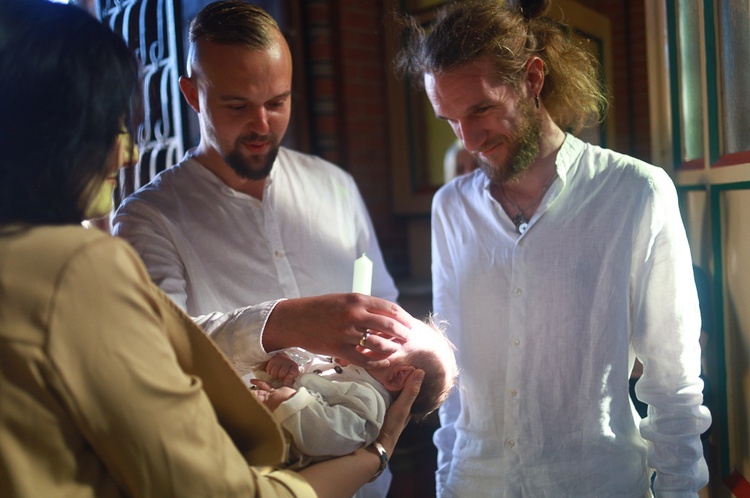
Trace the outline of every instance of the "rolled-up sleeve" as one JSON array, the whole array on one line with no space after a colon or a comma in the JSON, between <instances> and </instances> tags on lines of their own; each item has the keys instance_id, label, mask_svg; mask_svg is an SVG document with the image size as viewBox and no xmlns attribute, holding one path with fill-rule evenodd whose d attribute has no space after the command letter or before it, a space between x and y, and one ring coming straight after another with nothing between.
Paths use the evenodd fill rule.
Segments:
<instances>
[{"instance_id":1,"label":"rolled-up sleeve","mask_svg":"<svg viewBox=\"0 0 750 498\"><path fill-rule=\"evenodd\" d=\"M263 332L268 318L278 303L284 299L280 299L238 309L227 313L213 313L194 318L195 322L212 338L242 376L246 375L259 364L269 359L269 355L262 346Z\"/></svg>"},{"instance_id":2,"label":"rolled-up sleeve","mask_svg":"<svg viewBox=\"0 0 750 498\"><path fill-rule=\"evenodd\" d=\"M708 481L708 473L699 436L709 428L712 419L708 410L703 404L703 382L700 377L701 353L699 342L701 320L689 246L681 220L674 188L665 174L655 175L651 200L637 233L633 261L632 292L633 348L643 367L643 374L636 385L636 396L649 405L648 415L640 424L641 436L648 441L648 461L650 467L656 469L655 490L658 496L694 496Z\"/></svg>"}]
</instances>

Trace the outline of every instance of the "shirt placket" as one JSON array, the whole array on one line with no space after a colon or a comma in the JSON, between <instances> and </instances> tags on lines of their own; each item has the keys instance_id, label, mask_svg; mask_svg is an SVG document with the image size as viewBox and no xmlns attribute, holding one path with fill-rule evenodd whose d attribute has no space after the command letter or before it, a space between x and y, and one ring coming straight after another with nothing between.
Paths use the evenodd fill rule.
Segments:
<instances>
[{"instance_id":1,"label":"shirt placket","mask_svg":"<svg viewBox=\"0 0 750 498\"><path fill-rule=\"evenodd\" d=\"M506 476L509 489L515 488L512 476L516 475L515 469L520 467L523 439L520 434L519 417L521 397L526 394L522 389L523 385L521 375L523 365L525 344L526 338L524 325L527 318L527 280L522 261L524 236L515 241L511 256L510 285L508 286L509 300L507 323L509 328L508 341L508 355L505 391L503 395L506 401L504 405L503 443L505 450L506 470Z\"/></svg>"},{"instance_id":2,"label":"shirt placket","mask_svg":"<svg viewBox=\"0 0 750 498\"><path fill-rule=\"evenodd\" d=\"M269 195L265 195L263 202L263 225L265 229L272 261L274 262L278 278L278 283L283 293L285 298L296 298L300 297L299 287L296 280L283 243L280 226L273 208L272 208Z\"/></svg>"}]
</instances>

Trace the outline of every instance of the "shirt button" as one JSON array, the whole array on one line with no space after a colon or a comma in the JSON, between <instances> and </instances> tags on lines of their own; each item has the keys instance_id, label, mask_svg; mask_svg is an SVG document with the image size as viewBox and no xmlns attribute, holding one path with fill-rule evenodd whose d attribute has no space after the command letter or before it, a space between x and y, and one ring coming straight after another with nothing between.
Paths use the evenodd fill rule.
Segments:
<instances>
[{"instance_id":1,"label":"shirt button","mask_svg":"<svg viewBox=\"0 0 750 498\"><path fill-rule=\"evenodd\" d=\"M520 340L518 339L514 339L512 342L513 345L515 346L519 346L520 344Z\"/></svg>"},{"instance_id":2,"label":"shirt button","mask_svg":"<svg viewBox=\"0 0 750 498\"><path fill-rule=\"evenodd\" d=\"M516 397L518 393L517 390L513 389L512 388L509 392L512 397Z\"/></svg>"},{"instance_id":3,"label":"shirt button","mask_svg":"<svg viewBox=\"0 0 750 498\"><path fill-rule=\"evenodd\" d=\"M276 252L275 250L275 255L276 257L280 257L281 256L281 252L277 250Z\"/></svg>"},{"instance_id":4,"label":"shirt button","mask_svg":"<svg viewBox=\"0 0 750 498\"><path fill-rule=\"evenodd\" d=\"M517 288L514 290L514 294L517 296L519 296L523 294L523 290L521 288Z\"/></svg>"},{"instance_id":5,"label":"shirt button","mask_svg":"<svg viewBox=\"0 0 750 498\"><path fill-rule=\"evenodd\" d=\"M512 440L507 440L505 443L506 447L509 448L513 448L515 446L515 442Z\"/></svg>"}]
</instances>

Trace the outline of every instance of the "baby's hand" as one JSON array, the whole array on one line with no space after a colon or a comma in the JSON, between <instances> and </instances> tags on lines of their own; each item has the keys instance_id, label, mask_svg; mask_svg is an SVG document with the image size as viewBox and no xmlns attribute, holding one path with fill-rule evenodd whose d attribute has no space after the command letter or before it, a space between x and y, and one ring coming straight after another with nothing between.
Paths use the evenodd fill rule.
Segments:
<instances>
[{"instance_id":1,"label":"baby's hand","mask_svg":"<svg viewBox=\"0 0 750 498\"><path fill-rule=\"evenodd\" d=\"M274 411L280 404L289 399L297 392L295 390L289 387L284 386L275 389L267 382L257 379L250 379L250 381L254 386L253 392L255 395L269 410Z\"/></svg>"},{"instance_id":2,"label":"baby's hand","mask_svg":"<svg viewBox=\"0 0 750 498\"><path fill-rule=\"evenodd\" d=\"M280 380L284 386L292 386L295 380L300 374L300 370L297 363L286 355L282 353L274 356L267 361L265 368L266 372L274 379Z\"/></svg>"}]
</instances>

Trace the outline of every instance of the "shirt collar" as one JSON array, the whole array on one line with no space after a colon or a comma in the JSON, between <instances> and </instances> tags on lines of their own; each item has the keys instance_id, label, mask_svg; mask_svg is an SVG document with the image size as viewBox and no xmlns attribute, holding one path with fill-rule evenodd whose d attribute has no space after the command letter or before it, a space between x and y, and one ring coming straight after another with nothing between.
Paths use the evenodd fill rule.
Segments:
<instances>
[{"instance_id":1,"label":"shirt collar","mask_svg":"<svg viewBox=\"0 0 750 498\"><path fill-rule=\"evenodd\" d=\"M578 160L584 148L584 142L567 132L566 136L557 154L556 161L556 165L558 177L562 180L564 184L567 184L567 179L574 173L573 168L578 164Z\"/></svg>"},{"instance_id":2,"label":"shirt collar","mask_svg":"<svg viewBox=\"0 0 750 498\"><path fill-rule=\"evenodd\" d=\"M555 162L558 176L564 183L567 183L567 178L573 173L572 169L577 165L577 161L584 148L584 142L567 132L565 138L557 154ZM490 187L490 182L487 175L481 174L482 187L487 191Z\"/></svg>"},{"instance_id":3,"label":"shirt collar","mask_svg":"<svg viewBox=\"0 0 750 498\"><path fill-rule=\"evenodd\" d=\"M243 199L249 199L258 200L251 196L233 189L225 184L221 179L195 159L193 155L194 148L187 151L181 164L187 169L199 177L204 182L220 193L227 196ZM277 157L270 174L266 181L264 188L264 198L266 197L279 168L279 158Z\"/></svg>"}]
</instances>

